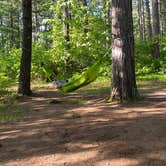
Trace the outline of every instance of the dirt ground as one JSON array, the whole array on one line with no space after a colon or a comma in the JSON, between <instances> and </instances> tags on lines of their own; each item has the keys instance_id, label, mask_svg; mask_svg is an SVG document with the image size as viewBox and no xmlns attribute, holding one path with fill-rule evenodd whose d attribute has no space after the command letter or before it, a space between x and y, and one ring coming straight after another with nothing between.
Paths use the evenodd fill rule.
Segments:
<instances>
[{"instance_id":1,"label":"dirt ground","mask_svg":"<svg viewBox=\"0 0 166 166\"><path fill-rule=\"evenodd\" d=\"M60 93L52 89L41 88L41 89L36 90L36 95L33 97L23 97L18 100L18 106L26 112L24 117L20 122L4 123L0 123L0 165L3 166L166 166L166 89L148 91L144 90L144 100L134 103L123 104L111 103L106 103L104 99L106 98L109 93L109 89L105 89L105 93L100 94L100 91L93 93L96 91L89 91L89 93L83 91L70 94L66 94Z\"/></svg>"}]
</instances>

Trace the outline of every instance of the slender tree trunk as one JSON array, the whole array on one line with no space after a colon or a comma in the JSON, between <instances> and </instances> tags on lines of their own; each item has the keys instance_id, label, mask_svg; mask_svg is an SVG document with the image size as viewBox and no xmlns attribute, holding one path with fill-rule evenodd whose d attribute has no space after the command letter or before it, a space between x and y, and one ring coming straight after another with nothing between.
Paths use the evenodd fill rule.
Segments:
<instances>
[{"instance_id":1,"label":"slender tree trunk","mask_svg":"<svg viewBox=\"0 0 166 166\"><path fill-rule=\"evenodd\" d=\"M145 18L145 4L144 0L142 0L142 13L143 27L143 38L145 41L146 37L146 31Z\"/></svg>"},{"instance_id":2,"label":"slender tree trunk","mask_svg":"<svg viewBox=\"0 0 166 166\"><path fill-rule=\"evenodd\" d=\"M120 101L127 100L132 100L138 97L138 93L136 84L135 75L134 54L134 43L133 30L132 9L132 0L112 0L112 87L111 100L118 99L122 100Z\"/></svg>"},{"instance_id":3,"label":"slender tree trunk","mask_svg":"<svg viewBox=\"0 0 166 166\"><path fill-rule=\"evenodd\" d=\"M148 38L151 38L152 36L152 30L151 19L150 8L149 4L149 0L146 0L146 16L147 28L147 32Z\"/></svg>"},{"instance_id":4,"label":"slender tree trunk","mask_svg":"<svg viewBox=\"0 0 166 166\"><path fill-rule=\"evenodd\" d=\"M23 18L23 29L22 46L22 55L21 60L20 71L19 82L18 93L20 93L24 95L31 95L30 83L31 71L31 61L32 43L32 0L22 0Z\"/></svg>"},{"instance_id":5,"label":"slender tree trunk","mask_svg":"<svg viewBox=\"0 0 166 166\"><path fill-rule=\"evenodd\" d=\"M161 24L159 25L161 25L162 35L165 35L166 33L166 0L160 0L160 7L161 19L160 17L161 22L160 20Z\"/></svg>"},{"instance_id":6,"label":"slender tree trunk","mask_svg":"<svg viewBox=\"0 0 166 166\"><path fill-rule=\"evenodd\" d=\"M102 3L103 7L104 19L105 26L106 24L104 31L105 31L107 35L105 37L105 47L109 49L110 48L111 40L111 28L107 28L111 25L111 4L110 0L103 0Z\"/></svg>"},{"instance_id":7,"label":"slender tree trunk","mask_svg":"<svg viewBox=\"0 0 166 166\"><path fill-rule=\"evenodd\" d=\"M1 39L0 46L2 49L4 46L4 37L3 32L4 31L0 30L1 35ZM0 25L3 26L3 18L4 17L0 16Z\"/></svg>"},{"instance_id":8,"label":"slender tree trunk","mask_svg":"<svg viewBox=\"0 0 166 166\"><path fill-rule=\"evenodd\" d=\"M138 22L139 32L139 36L140 40L143 40L143 31L144 33L143 28L143 20L142 13L143 15L142 10L142 0L138 0Z\"/></svg>"},{"instance_id":9,"label":"slender tree trunk","mask_svg":"<svg viewBox=\"0 0 166 166\"><path fill-rule=\"evenodd\" d=\"M23 1L24 0L20 1L19 10L19 17L18 15L19 21L19 32L20 40L19 47L22 48L22 40L21 42L23 35L23 21L22 17L23 13L23 9L22 4L23 6Z\"/></svg>"},{"instance_id":10,"label":"slender tree trunk","mask_svg":"<svg viewBox=\"0 0 166 166\"><path fill-rule=\"evenodd\" d=\"M13 41L14 43L14 31L13 33L14 26L13 17L13 13L11 12L13 12L11 9L10 16L10 26L11 30L10 35L10 48L12 48L14 44Z\"/></svg>"},{"instance_id":11,"label":"slender tree trunk","mask_svg":"<svg viewBox=\"0 0 166 166\"><path fill-rule=\"evenodd\" d=\"M66 55L64 60L65 68L64 67L65 74L68 70L68 60L69 62L68 58L67 53L70 48L69 41L70 43L70 26L69 21L70 17L69 6L68 2L69 4L69 0L64 0L65 5L64 6L64 10L63 14L64 18L64 42L65 40L64 44L65 54Z\"/></svg>"},{"instance_id":12,"label":"slender tree trunk","mask_svg":"<svg viewBox=\"0 0 166 166\"><path fill-rule=\"evenodd\" d=\"M17 37L18 39L16 43L16 48L20 48L20 42L21 38L20 33L21 29L20 28L20 17L19 19L20 15L20 10L18 10L17 15L17 25L18 23L17 28Z\"/></svg>"},{"instance_id":13,"label":"slender tree trunk","mask_svg":"<svg viewBox=\"0 0 166 166\"><path fill-rule=\"evenodd\" d=\"M69 18L70 18L69 11L68 0L64 0L65 4L64 9L64 30L65 28L64 33L65 43L68 48L68 44L70 40L70 31Z\"/></svg>"},{"instance_id":14,"label":"slender tree trunk","mask_svg":"<svg viewBox=\"0 0 166 166\"><path fill-rule=\"evenodd\" d=\"M153 51L152 53L155 58L161 57L160 56L160 51L159 42L159 38L158 38L160 34L160 28L159 15L159 11L158 0L152 0L152 4L153 16L153 35L154 39L153 44Z\"/></svg>"},{"instance_id":15,"label":"slender tree trunk","mask_svg":"<svg viewBox=\"0 0 166 166\"><path fill-rule=\"evenodd\" d=\"M39 28L40 24L39 26L38 13L38 5L37 0L33 0L34 5L33 3L34 6L34 10L35 24L35 32L34 41L36 41L37 43L38 39L38 35L37 37L39 30Z\"/></svg>"},{"instance_id":16,"label":"slender tree trunk","mask_svg":"<svg viewBox=\"0 0 166 166\"><path fill-rule=\"evenodd\" d=\"M108 24L112 25L111 24L111 4L110 0L108 0L108 8L107 12Z\"/></svg>"}]
</instances>

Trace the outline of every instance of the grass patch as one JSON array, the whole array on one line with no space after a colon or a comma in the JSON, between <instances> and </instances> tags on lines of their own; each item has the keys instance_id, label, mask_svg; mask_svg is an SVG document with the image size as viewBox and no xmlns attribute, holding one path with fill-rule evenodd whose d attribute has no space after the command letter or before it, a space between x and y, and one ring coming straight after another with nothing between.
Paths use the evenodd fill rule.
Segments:
<instances>
[{"instance_id":1,"label":"grass patch","mask_svg":"<svg viewBox=\"0 0 166 166\"><path fill-rule=\"evenodd\" d=\"M11 105L15 103L20 96L20 94L19 96L16 92L12 91L4 90L0 90L0 103L2 104Z\"/></svg>"},{"instance_id":2,"label":"grass patch","mask_svg":"<svg viewBox=\"0 0 166 166\"><path fill-rule=\"evenodd\" d=\"M9 78L6 76L4 75L6 74L0 73L0 79L1 77L0 82L0 89L10 87L16 84L16 80L13 80Z\"/></svg>"},{"instance_id":3,"label":"grass patch","mask_svg":"<svg viewBox=\"0 0 166 166\"><path fill-rule=\"evenodd\" d=\"M40 80L36 80L32 82L32 90L36 90L42 88L53 88L53 86L52 82L48 82L48 83L45 81Z\"/></svg>"},{"instance_id":4,"label":"grass patch","mask_svg":"<svg viewBox=\"0 0 166 166\"><path fill-rule=\"evenodd\" d=\"M153 74L141 75L137 76L137 80L140 81L151 81L162 80L166 80L166 74L162 73L157 73L159 74Z\"/></svg>"},{"instance_id":5,"label":"grass patch","mask_svg":"<svg viewBox=\"0 0 166 166\"><path fill-rule=\"evenodd\" d=\"M5 89L4 90L0 90L0 122L10 122L17 121L21 119L23 115L22 111L18 108L17 104L17 100L19 97L19 96L16 92L12 91L9 91Z\"/></svg>"},{"instance_id":6,"label":"grass patch","mask_svg":"<svg viewBox=\"0 0 166 166\"><path fill-rule=\"evenodd\" d=\"M166 87L166 80L154 80L156 81L152 80L147 80L149 81L146 80L142 81L144 80L140 81L141 80L137 81L137 82L139 89L144 90L154 90L165 89Z\"/></svg>"},{"instance_id":7,"label":"grass patch","mask_svg":"<svg viewBox=\"0 0 166 166\"><path fill-rule=\"evenodd\" d=\"M0 121L1 123L8 122L18 121L22 119L23 115L23 112L15 105L10 105L0 104Z\"/></svg>"}]
</instances>

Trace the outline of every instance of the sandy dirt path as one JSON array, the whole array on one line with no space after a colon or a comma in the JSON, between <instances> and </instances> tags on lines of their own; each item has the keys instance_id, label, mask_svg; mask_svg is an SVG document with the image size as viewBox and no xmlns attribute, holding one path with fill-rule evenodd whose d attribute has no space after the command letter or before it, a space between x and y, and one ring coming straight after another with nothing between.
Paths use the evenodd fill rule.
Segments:
<instances>
[{"instance_id":1,"label":"sandy dirt path","mask_svg":"<svg viewBox=\"0 0 166 166\"><path fill-rule=\"evenodd\" d=\"M39 89L36 96L32 97L27 97L19 99L18 103L19 107L23 108L27 113L24 119L20 122L4 123L0 125L0 165L3 166L166 166L166 89L158 90L145 93L145 99L136 103L128 104L105 103L103 99L107 96L96 94L98 95L91 95L75 93L76 94L60 94L50 89Z\"/></svg>"}]
</instances>

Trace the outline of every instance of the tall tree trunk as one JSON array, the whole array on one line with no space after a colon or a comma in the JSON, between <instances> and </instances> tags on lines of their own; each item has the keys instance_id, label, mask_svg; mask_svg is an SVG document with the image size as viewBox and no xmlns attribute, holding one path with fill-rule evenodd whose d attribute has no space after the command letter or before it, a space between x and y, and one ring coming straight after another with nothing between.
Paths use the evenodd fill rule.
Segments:
<instances>
[{"instance_id":1,"label":"tall tree trunk","mask_svg":"<svg viewBox=\"0 0 166 166\"><path fill-rule=\"evenodd\" d=\"M14 44L13 41L14 43L14 31L13 33L14 29L13 31L14 27L14 23L13 20L14 22L13 17L13 11L12 10L14 9L11 9L10 16L10 26L11 30L10 35L10 45L9 43L10 47L11 48L12 48Z\"/></svg>"},{"instance_id":2,"label":"tall tree trunk","mask_svg":"<svg viewBox=\"0 0 166 166\"><path fill-rule=\"evenodd\" d=\"M146 37L146 31L145 18L145 2L146 1L142 0L142 14L143 28L143 38L145 41Z\"/></svg>"},{"instance_id":3,"label":"tall tree trunk","mask_svg":"<svg viewBox=\"0 0 166 166\"><path fill-rule=\"evenodd\" d=\"M147 28L147 32L148 38L151 38L152 36L152 30L151 19L150 8L149 4L149 0L146 0L146 16Z\"/></svg>"},{"instance_id":4,"label":"tall tree trunk","mask_svg":"<svg viewBox=\"0 0 166 166\"><path fill-rule=\"evenodd\" d=\"M21 60L20 71L19 82L18 93L20 93L24 95L31 95L30 83L31 71L31 61L32 43L32 0L22 0L23 18L23 29L22 46L22 55Z\"/></svg>"},{"instance_id":5,"label":"tall tree trunk","mask_svg":"<svg viewBox=\"0 0 166 166\"><path fill-rule=\"evenodd\" d=\"M108 20L108 24L111 24L111 4L110 0L108 0L108 7L107 14Z\"/></svg>"},{"instance_id":6,"label":"tall tree trunk","mask_svg":"<svg viewBox=\"0 0 166 166\"><path fill-rule=\"evenodd\" d=\"M160 17L161 22L160 20L161 24L159 25L161 25L162 35L166 34L166 0L160 0L160 7L161 19Z\"/></svg>"},{"instance_id":7,"label":"tall tree trunk","mask_svg":"<svg viewBox=\"0 0 166 166\"><path fill-rule=\"evenodd\" d=\"M70 20L69 9L68 0L64 0L65 4L64 9L64 35L66 47L68 47L68 44L70 40L70 31L69 18Z\"/></svg>"},{"instance_id":8,"label":"tall tree trunk","mask_svg":"<svg viewBox=\"0 0 166 166\"><path fill-rule=\"evenodd\" d=\"M23 0L21 2L20 0L19 9L19 16L18 14L19 22L19 34L20 38L19 47L22 48L22 40L21 42L23 35L23 21L22 17L23 13L23 6L22 8L23 4Z\"/></svg>"},{"instance_id":9,"label":"tall tree trunk","mask_svg":"<svg viewBox=\"0 0 166 166\"><path fill-rule=\"evenodd\" d=\"M103 18L105 25L104 31L106 32L105 41L106 42L102 44L105 44L105 47L109 49L110 47L111 41L111 25L110 27L111 23L111 4L110 0L102 0L103 9L104 19ZM108 28L109 26L110 28Z\"/></svg>"},{"instance_id":10,"label":"tall tree trunk","mask_svg":"<svg viewBox=\"0 0 166 166\"><path fill-rule=\"evenodd\" d=\"M4 39L3 30L0 29L1 37L0 47L3 48L4 48ZM0 25L3 26L3 18L4 17L0 16Z\"/></svg>"},{"instance_id":11,"label":"tall tree trunk","mask_svg":"<svg viewBox=\"0 0 166 166\"><path fill-rule=\"evenodd\" d=\"M160 32L160 28L159 15L159 11L158 0L152 0L152 4L153 18L153 35L154 39L153 44L153 51L152 53L155 58L158 58L160 55L159 41L159 37L158 39Z\"/></svg>"},{"instance_id":12,"label":"tall tree trunk","mask_svg":"<svg viewBox=\"0 0 166 166\"><path fill-rule=\"evenodd\" d=\"M69 3L68 5L69 0L64 0L64 3L65 1L63 16L64 14L64 41L65 41L64 45L65 51L65 55L67 55L67 53L70 47L69 43L70 41L70 26L69 21L70 17L69 8ZM65 56L64 62L65 66L65 70L64 68L65 74L68 70L68 56Z\"/></svg>"},{"instance_id":13,"label":"tall tree trunk","mask_svg":"<svg viewBox=\"0 0 166 166\"><path fill-rule=\"evenodd\" d=\"M139 36L140 40L143 40L143 32L144 34L143 27L143 18L142 14L143 16L142 9L142 0L138 0L138 24L139 32Z\"/></svg>"},{"instance_id":14,"label":"tall tree trunk","mask_svg":"<svg viewBox=\"0 0 166 166\"><path fill-rule=\"evenodd\" d=\"M21 29L20 28L20 17L19 19L20 15L20 8L17 13L17 25L18 23L17 28L17 37L18 39L16 44L16 48L20 48L21 35L20 34Z\"/></svg>"},{"instance_id":15,"label":"tall tree trunk","mask_svg":"<svg viewBox=\"0 0 166 166\"><path fill-rule=\"evenodd\" d=\"M35 32L34 41L38 42L36 41L38 41L38 35L37 37L39 30L39 28L40 24L39 26L38 13L38 4L37 0L33 0L34 10L35 24Z\"/></svg>"},{"instance_id":16,"label":"tall tree trunk","mask_svg":"<svg viewBox=\"0 0 166 166\"><path fill-rule=\"evenodd\" d=\"M134 43L133 30L132 9L132 0L112 0L112 87L111 100L118 99L122 100L120 101L127 100L132 100L138 97L138 93L136 84L135 75L134 54Z\"/></svg>"}]
</instances>

